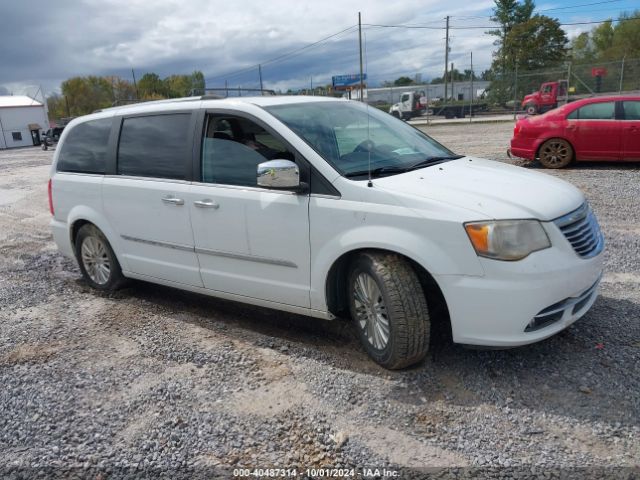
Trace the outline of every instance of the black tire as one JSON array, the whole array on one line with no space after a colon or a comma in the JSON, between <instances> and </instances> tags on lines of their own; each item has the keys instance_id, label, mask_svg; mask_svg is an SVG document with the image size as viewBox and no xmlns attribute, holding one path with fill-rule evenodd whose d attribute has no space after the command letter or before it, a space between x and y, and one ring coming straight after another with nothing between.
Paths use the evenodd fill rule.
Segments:
<instances>
[{"instance_id":1,"label":"black tire","mask_svg":"<svg viewBox=\"0 0 640 480\"><path fill-rule=\"evenodd\" d=\"M545 141L540 148L538 154L540 162L545 168L556 169L563 168L569 165L573 161L574 155L573 149L571 145L568 141L557 138L556 138Z\"/></svg>"},{"instance_id":2,"label":"black tire","mask_svg":"<svg viewBox=\"0 0 640 480\"><path fill-rule=\"evenodd\" d=\"M418 276L406 260L398 255L374 252L366 252L357 256L351 264L347 285L350 312L362 344L367 352L376 363L388 369L397 369L406 367L421 361L428 352L430 336L430 317L425 295ZM358 283L369 277L378 289L367 308L360 300L364 300L358 293ZM374 312L386 320L387 342L376 342L384 337L383 327L376 332L364 318L369 314L374 316ZM373 304L382 300L382 308Z\"/></svg>"},{"instance_id":3,"label":"black tire","mask_svg":"<svg viewBox=\"0 0 640 480\"><path fill-rule=\"evenodd\" d=\"M397 118L400 118L400 115L398 111L394 111L390 114L393 116Z\"/></svg>"},{"instance_id":4,"label":"black tire","mask_svg":"<svg viewBox=\"0 0 640 480\"><path fill-rule=\"evenodd\" d=\"M535 104L526 104L525 107L525 112L529 115L534 115L538 113L538 110Z\"/></svg>"},{"instance_id":5,"label":"black tire","mask_svg":"<svg viewBox=\"0 0 640 480\"><path fill-rule=\"evenodd\" d=\"M97 227L92 224L85 224L79 230L76 236L75 243L75 252L77 261L82 274L86 282L93 288L102 291L114 291L119 289L126 283L126 279L123 275L118 261L108 241L104 235ZM98 258L99 262L93 262L94 264L98 263L103 266L107 266L106 270L97 266L92 266L91 257L88 252L93 247L96 251L95 258ZM95 248L97 246L102 248Z\"/></svg>"}]
</instances>

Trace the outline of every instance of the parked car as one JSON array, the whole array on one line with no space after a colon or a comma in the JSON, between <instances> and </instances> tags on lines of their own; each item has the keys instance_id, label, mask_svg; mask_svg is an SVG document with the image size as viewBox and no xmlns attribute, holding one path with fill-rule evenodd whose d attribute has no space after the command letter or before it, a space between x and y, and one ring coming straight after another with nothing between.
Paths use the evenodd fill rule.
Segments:
<instances>
[{"instance_id":1,"label":"parked car","mask_svg":"<svg viewBox=\"0 0 640 480\"><path fill-rule=\"evenodd\" d=\"M49 129L43 133L41 141L42 149L46 150L50 147L55 145L59 140L65 127L63 126L58 126Z\"/></svg>"},{"instance_id":2,"label":"parked car","mask_svg":"<svg viewBox=\"0 0 640 480\"><path fill-rule=\"evenodd\" d=\"M538 158L545 168L564 168L574 161L640 161L640 96L611 96L587 98L570 103L539 116L522 118L516 123L509 153L514 156L532 160Z\"/></svg>"},{"instance_id":3,"label":"parked car","mask_svg":"<svg viewBox=\"0 0 640 480\"><path fill-rule=\"evenodd\" d=\"M54 238L61 252L76 259L86 282L97 290L116 290L128 279L138 279L228 299L324 319L351 316L367 353L384 368L400 368L420 361L428 351L432 326L449 329L455 343L508 348L542 340L568 327L587 312L595 300L602 271L603 239L595 216L580 190L560 179L497 162L458 155L411 126L375 108L353 101L300 96L170 100L110 109L74 120L66 129L55 154L48 188Z\"/></svg>"}]
</instances>

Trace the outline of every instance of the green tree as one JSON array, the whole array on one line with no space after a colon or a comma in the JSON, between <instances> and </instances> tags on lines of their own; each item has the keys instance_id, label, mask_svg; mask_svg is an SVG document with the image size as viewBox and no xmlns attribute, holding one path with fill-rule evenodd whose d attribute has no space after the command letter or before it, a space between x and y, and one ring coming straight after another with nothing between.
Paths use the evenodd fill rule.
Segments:
<instances>
[{"instance_id":1,"label":"green tree","mask_svg":"<svg viewBox=\"0 0 640 480\"><path fill-rule=\"evenodd\" d=\"M402 76L398 78L393 82L394 87L395 86L406 86L414 84L414 80L409 77L403 76Z\"/></svg>"},{"instance_id":2,"label":"green tree","mask_svg":"<svg viewBox=\"0 0 640 480\"><path fill-rule=\"evenodd\" d=\"M138 82L138 90L140 98L146 100L160 98L166 98L167 91L165 82L155 73L145 73Z\"/></svg>"},{"instance_id":3,"label":"green tree","mask_svg":"<svg viewBox=\"0 0 640 480\"><path fill-rule=\"evenodd\" d=\"M610 20L603 23L597 27L593 29L591 36L593 42L596 50L601 53L604 53L612 46L614 37L614 29Z\"/></svg>"},{"instance_id":4,"label":"green tree","mask_svg":"<svg viewBox=\"0 0 640 480\"><path fill-rule=\"evenodd\" d=\"M113 92L111 84L105 77L88 76L86 77L74 77L63 82L61 88L63 97L66 97L65 104L65 110L68 103L68 113L72 116L84 115L92 112L96 110L111 106L113 102Z\"/></svg>"},{"instance_id":5,"label":"green tree","mask_svg":"<svg viewBox=\"0 0 640 480\"><path fill-rule=\"evenodd\" d=\"M191 86L192 90L196 93L200 92L204 93L206 85L204 74L200 71L194 71L191 75Z\"/></svg>"},{"instance_id":6,"label":"green tree","mask_svg":"<svg viewBox=\"0 0 640 480\"><path fill-rule=\"evenodd\" d=\"M499 24L499 28L490 31L487 33L498 37L494 43L498 48L496 55L497 59L501 61L502 46L507 36L514 26L527 21L531 19L535 5L533 0L525 0L521 4L516 0L495 0L495 6L491 20Z\"/></svg>"},{"instance_id":7,"label":"green tree","mask_svg":"<svg viewBox=\"0 0 640 480\"><path fill-rule=\"evenodd\" d=\"M68 116L67 114L64 97L56 93L55 93L47 97L47 105L50 119L56 121Z\"/></svg>"},{"instance_id":8,"label":"green tree","mask_svg":"<svg viewBox=\"0 0 640 480\"><path fill-rule=\"evenodd\" d=\"M493 20L499 23L500 27L487 33L498 37L494 43L498 47L494 54L494 58L491 69L493 71L490 89L492 100L497 103L503 103L524 91L530 90L531 86L522 84L518 87L519 92L512 91L515 84L514 73L516 69L521 72L556 67L566 59L568 40L557 19L542 15L532 15L535 8L534 0L525 0L521 2L514 0L495 0ZM539 81L533 77L529 77L533 83Z\"/></svg>"},{"instance_id":9,"label":"green tree","mask_svg":"<svg viewBox=\"0 0 640 480\"><path fill-rule=\"evenodd\" d=\"M588 62L593 60L595 56L595 51L591 37L589 32L583 32L571 40L570 47L573 62L574 61L579 61Z\"/></svg>"},{"instance_id":10,"label":"green tree","mask_svg":"<svg viewBox=\"0 0 640 480\"><path fill-rule=\"evenodd\" d=\"M560 64L566 58L568 40L558 21L549 17L541 15L536 15L528 21L515 25L505 37L502 49L504 57L509 65L517 66L520 71L542 69Z\"/></svg>"}]
</instances>

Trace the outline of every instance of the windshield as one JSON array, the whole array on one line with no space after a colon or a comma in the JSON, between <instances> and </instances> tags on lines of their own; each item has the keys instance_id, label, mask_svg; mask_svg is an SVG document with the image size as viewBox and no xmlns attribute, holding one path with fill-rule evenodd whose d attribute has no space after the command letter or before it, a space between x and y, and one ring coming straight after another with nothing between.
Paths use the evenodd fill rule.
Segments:
<instances>
[{"instance_id":1,"label":"windshield","mask_svg":"<svg viewBox=\"0 0 640 480\"><path fill-rule=\"evenodd\" d=\"M367 177L370 169L377 176L398 173L416 168L421 168L447 159L460 158L420 131L374 107L368 107L359 102L336 101L334 102L311 102L265 107L269 112L289 127L320 154L325 159L344 176L353 177Z\"/></svg>"}]
</instances>

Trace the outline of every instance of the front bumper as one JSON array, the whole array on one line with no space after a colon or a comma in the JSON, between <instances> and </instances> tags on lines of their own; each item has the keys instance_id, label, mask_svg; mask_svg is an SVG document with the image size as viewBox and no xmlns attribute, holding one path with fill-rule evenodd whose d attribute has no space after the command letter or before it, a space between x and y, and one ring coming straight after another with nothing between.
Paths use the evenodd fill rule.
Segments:
<instances>
[{"instance_id":1,"label":"front bumper","mask_svg":"<svg viewBox=\"0 0 640 480\"><path fill-rule=\"evenodd\" d=\"M602 275L603 263L603 253L587 259L578 256L559 230L552 224L545 224L546 229L553 247L532 254L525 259L515 262L506 262L480 258L485 274L481 277L454 275L443 275L436 278L446 299L450 314L453 339L455 343L493 347L511 347L533 343L549 337L566 328L587 313L597 298L599 281Z\"/></svg>"}]
</instances>

